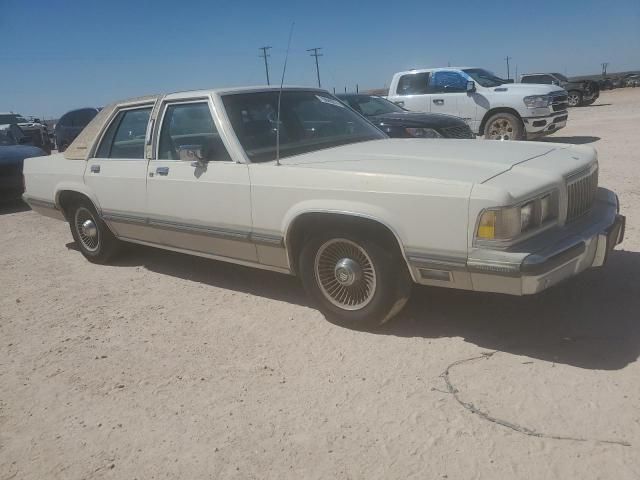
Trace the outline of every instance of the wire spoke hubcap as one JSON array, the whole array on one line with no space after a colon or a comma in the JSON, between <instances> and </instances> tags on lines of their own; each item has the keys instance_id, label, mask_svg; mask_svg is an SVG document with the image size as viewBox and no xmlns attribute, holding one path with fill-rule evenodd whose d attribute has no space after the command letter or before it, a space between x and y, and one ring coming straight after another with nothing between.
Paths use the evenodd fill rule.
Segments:
<instances>
[{"instance_id":1,"label":"wire spoke hubcap","mask_svg":"<svg viewBox=\"0 0 640 480\"><path fill-rule=\"evenodd\" d=\"M94 252L98 250L100 243L100 236L96 221L92 213L86 207L81 207L76 210L74 224L79 238L85 248L89 251Z\"/></svg>"},{"instance_id":2,"label":"wire spoke hubcap","mask_svg":"<svg viewBox=\"0 0 640 480\"><path fill-rule=\"evenodd\" d=\"M323 295L334 305L345 310L360 310L370 303L376 291L377 273L372 261L368 254L361 246L350 240L340 238L327 241L317 251L314 264L316 280Z\"/></svg>"}]
</instances>

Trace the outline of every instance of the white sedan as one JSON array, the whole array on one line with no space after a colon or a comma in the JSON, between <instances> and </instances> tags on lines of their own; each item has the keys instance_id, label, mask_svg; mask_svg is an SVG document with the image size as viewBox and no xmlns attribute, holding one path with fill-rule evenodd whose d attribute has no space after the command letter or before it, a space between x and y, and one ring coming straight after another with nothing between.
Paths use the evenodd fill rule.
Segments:
<instances>
[{"instance_id":1,"label":"white sedan","mask_svg":"<svg viewBox=\"0 0 640 480\"><path fill-rule=\"evenodd\" d=\"M589 268L603 265L610 250L623 239L624 225L615 193L599 187L597 154L591 147L521 142L478 142L471 140L390 139L323 89L287 88L282 92L268 87L184 92L119 102L103 109L63 154L27 159L24 168L27 201L36 212L68 221L76 244L91 262L106 263L123 242L133 242L300 276L307 291L329 320L355 328L370 328L387 320L403 308L413 283L452 288L519 295L533 294Z\"/></svg>"}]
</instances>

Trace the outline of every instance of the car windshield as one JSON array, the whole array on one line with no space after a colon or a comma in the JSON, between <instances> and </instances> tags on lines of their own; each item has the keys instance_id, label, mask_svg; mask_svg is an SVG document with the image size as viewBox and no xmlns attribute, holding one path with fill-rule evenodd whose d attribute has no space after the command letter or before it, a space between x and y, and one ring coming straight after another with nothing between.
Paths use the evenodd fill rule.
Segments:
<instances>
[{"instance_id":1,"label":"car windshield","mask_svg":"<svg viewBox=\"0 0 640 480\"><path fill-rule=\"evenodd\" d=\"M463 71L468 75L475 81L482 86L487 88L499 86L503 84L507 83L507 81L498 77L491 72L483 69L479 69L464 69Z\"/></svg>"},{"instance_id":2,"label":"car windshield","mask_svg":"<svg viewBox=\"0 0 640 480\"><path fill-rule=\"evenodd\" d=\"M0 114L0 125L5 124L28 123L27 119L26 119L20 115L11 113L9 114Z\"/></svg>"},{"instance_id":3,"label":"car windshield","mask_svg":"<svg viewBox=\"0 0 640 480\"><path fill-rule=\"evenodd\" d=\"M376 96L356 95L352 96L341 96L339 98L348 104L358 112L366 116L373 116L391 113L401 113L406 111L397 105L385 99Z\"/></svg>"},{"instance_id":4,"label":"car windshield","mask_svg":"<svg viewBox=\"0 0 640 480\"><path fill-rule=\"evenodd\" d=\"M342 145L378 139L387 138L386 135L331 95L318 91L300 91L290 90L282 92L280 119L280 158L292 156ZM278 97L278 91L272 91L232 94L224 95L222 99L228 116L237 138L252 162L266 162L276 159L276 148Z\"/></svg>"}]
</instances>

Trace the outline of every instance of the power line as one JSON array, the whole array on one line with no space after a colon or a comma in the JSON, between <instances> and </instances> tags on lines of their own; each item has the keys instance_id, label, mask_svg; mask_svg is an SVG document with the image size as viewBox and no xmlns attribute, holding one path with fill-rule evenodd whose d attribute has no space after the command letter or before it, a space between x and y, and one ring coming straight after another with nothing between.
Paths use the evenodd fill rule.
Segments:
<instances>
[{"instance_id":1,"label":"power line","mask_svg":"<svg viewBox=\"0 0 640 480\"><path fill-rule=\"evenodd\" d=\"M265 69L266 75L267 85L270 85L268 62L267 57L271 56L266 52L273 47L270 46L263 46L258 49L262 50L262 55L259 55L264 58Z\"/></svg>"},{"instance_id":2,"label":"power line","mask_svg":"<svg viewBox=\"0 0 640 480\"><path fill-rule=\"evenodd\" d=\"M321 84L319 70L318 58L319 56L323 56L323 54L317 52L323 48L321 47L315 47L317 48L313 48L307 49L307 52L314 52L309 55L315 57L316 68L317 76L318 88L321 88Z\"/></svg>"}]
</instances>

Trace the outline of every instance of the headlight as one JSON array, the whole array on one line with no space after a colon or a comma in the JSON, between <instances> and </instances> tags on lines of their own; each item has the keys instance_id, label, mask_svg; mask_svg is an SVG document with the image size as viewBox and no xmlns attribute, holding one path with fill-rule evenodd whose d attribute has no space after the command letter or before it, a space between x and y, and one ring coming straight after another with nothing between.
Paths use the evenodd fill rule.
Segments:
<instances>
[{"instance_id":1,"label":"headlight","mask_svg":"<svg viewBox=\"0 0 640 480\"><path fill-rule=\"evenodd\" d=\"M405 128L406 132L412 137L421 138L442 138L442 135L435 130L430 128Z\"/></svg>"},{"instance_id":2,"label":"headlight","mask_svg":"<svg viewBox=\"0 0 640 480\"><path fill-rule=\"evenodd\" d=\"M536 95L524 97L523 101L528 108L541 108L548 107L551 102L551 99L549 95Z\"/></svg>"},{"instance_id":3,"label":"headlight","mask_svg":"<svg viewBox=\"0 0 640 480\"><path fill-rule=\"evenodd\" d=\"M545 195L516 206L487 209L482 212L479 219L475 238L481 240L508 241L513 240L522 234L536 229L546 224L557 217L557 196L554 192Z\"/></svg>"}]
</instances>

